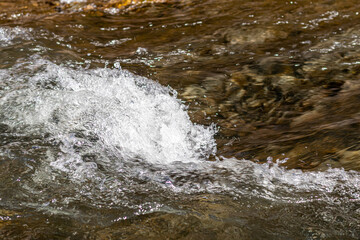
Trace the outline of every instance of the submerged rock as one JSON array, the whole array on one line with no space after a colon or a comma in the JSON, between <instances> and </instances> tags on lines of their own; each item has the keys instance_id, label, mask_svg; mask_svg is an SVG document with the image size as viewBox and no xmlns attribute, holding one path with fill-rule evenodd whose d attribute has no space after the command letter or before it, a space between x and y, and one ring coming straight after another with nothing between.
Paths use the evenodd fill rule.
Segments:
<instances>
[{"instance_id":1,"label":"submerged rock","mask_svg":"<svg viewBox=\"0 0 360 240\"><path fill-rule=\"evenodd\" d=\"M225 32L222 28L222 30L218 32L223 36L225 42L226 42L232 45L239 45L258 44L262 44L266 42L267 41L272 41L277 40L284 39L287 37L287 33L271 27L266 28L256 27L249 29L250 28L245 28L239 27L239 29L225 29Z\"/></svg>"}]
</instances>

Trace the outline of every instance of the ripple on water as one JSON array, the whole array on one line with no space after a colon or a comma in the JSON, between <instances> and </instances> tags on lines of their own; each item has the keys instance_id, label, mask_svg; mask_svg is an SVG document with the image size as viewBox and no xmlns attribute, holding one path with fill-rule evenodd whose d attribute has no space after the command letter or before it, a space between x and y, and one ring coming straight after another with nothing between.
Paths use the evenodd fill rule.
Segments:
<instances>
[{"instance_id":1,"label":"ripple on water","mask_svg":"<svg viewBox=\"0 0 360 240\"><path fill-rule=\"evenodd\" d=\"M0 47L5 47L13 44L17 41L16 40L22 39L20 40L30 40L31 38L31 32L34 31L30 28L14 27L15 28L5 27L0 27Z\"/></svg>"}]
</instances>

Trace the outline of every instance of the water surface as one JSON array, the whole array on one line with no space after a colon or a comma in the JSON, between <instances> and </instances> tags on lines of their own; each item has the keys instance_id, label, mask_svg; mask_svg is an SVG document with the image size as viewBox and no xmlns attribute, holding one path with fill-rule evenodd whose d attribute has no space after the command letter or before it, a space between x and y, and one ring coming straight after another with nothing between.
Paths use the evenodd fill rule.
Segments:
<instances>
[{"instance_id":1,"label":"water surface","mask_svg":"<svg viewBox=\"0 0 360 240\"><path fill-rule=\"evenodd\" d=\"M359 9L355 1L179 1L132 1L90 1L4 1L0 3L0 234L4 239L242 239L358 239L360 235L360 197L359 92Z\"/></svg>"}]
</instances>

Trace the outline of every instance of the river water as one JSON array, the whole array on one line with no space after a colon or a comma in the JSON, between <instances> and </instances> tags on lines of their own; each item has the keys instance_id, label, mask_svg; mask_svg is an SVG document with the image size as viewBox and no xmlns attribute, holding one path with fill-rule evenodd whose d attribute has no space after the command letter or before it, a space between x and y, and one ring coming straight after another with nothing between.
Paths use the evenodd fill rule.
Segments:
<instances>
[{"instance_id":1,"label":"river water","mask_svg":"<svg viewBox=\"0 0 360 240\"><path fill-rule=\"evenodd\" d=\"M360 83L360 9L355 1L213 1L91 1L60 0L56 1L0 1L0 239L360 239Z\"/></svg>"}]
</instances>

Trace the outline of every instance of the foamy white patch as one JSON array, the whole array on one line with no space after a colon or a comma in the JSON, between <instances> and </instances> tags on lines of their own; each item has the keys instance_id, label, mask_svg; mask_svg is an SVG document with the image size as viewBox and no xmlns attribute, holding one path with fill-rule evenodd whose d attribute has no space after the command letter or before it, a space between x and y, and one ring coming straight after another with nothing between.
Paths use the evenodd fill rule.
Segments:
<instances>
[{"instance_id":1,"label":"foamy white patch","mask_svg":"<svg viewBox=\"0 0 360 240\"><path fill-rule=\"evenodd\" d=\"M60 0L60 3L64 3L67 4L79 2L79 3L82 2L87 2L87 0Z\"/></svg>"},{"instance_id":2,"label":"foamy white patch","mask_svg":"<svg viewBox=\"0 0 360 240\"><path fill-rule=\"evenodd\" d=\"M32 73L27 72L22 78L20 73L16 80L17 83L23 82L22 86L7 92L0 100L0 109L2 117L4 123L18 130L33 134L44 133L50 134L50 138L60 143L63 154L52 162L52 166L60 170L71 172L80 177L84 172L91 177L91 168L96 169L96 163L83 162L78 148L85 149L82 154L92 148L99 152L109 151L120 161L143 160L150 163L161 164L167 164L175 162L195 162L208 157L216 152L216 144L213 137L215 133L214 127L206 127L194 124L190 120L185 107L176 97L176 92L160 85L150 80L119 69L76 70L54 64L48 61L39 59L33 61L31 65L26 66ZM9 82L13 81L8 74L0 74L1 80ZM18 66L21 72L25 67ZM97 140L89 142L92 137ZM7 73L14 72L11 68Z\"/></svg>"},{"instance_id":3,"label":"foamy white patch","mask_svg":"<svg viewBox=\"0 0 360 240\"><path fill-rule=\"evenodd\" d=\"M127 41L132 40L129 38L125 38L121 39L117 39L109 41L106 43L101 43L97 41L92 42L90 43L98 47L109 47L123 44L124 43Z\"/></svg>"},{"instance_id":4,"label":"foamy white patch","mask_svg":"<svg viewBox=\"0 0 360 240\"><path fill-rule=\"evenodd\" d=\"M331 169L322 172L316 171L311 171L305 172L298 169L287 169L281 166L278 160L276 163L270 162L263 164L258 164L251 161L232 158L230 159L225 159L221 162L216 163L216 168L229 170L229 175L227 187L229 192L236 192L241 195L246 194L254 195L272 200L291 202L308 202L327 199L330 195L334 195L335 198L347 195L346 201L360 201L360 192L358 188L360 185L360 173L356 171L346 171L343 169ZM257 189L248 189L243 185L257 186ZM308 197L303 193L313 193Z\"/></svg>"},{"instance_id":5,"label":"foamy white patch","mask_svg":"<svg viewBox=\"0 0 360 240\"><path fill-rule=\"evenodd\" d=\"M72 208L67 209L68 203L82 201L94 206L102 205L129 208L142 208L143 201L153 202L153 196L162 196L161 203L166 203L175 194L218 194L230 197L236 201L261 203L266 202L280 203L289 206L325 204L332 207L327 213L339 208L339 203L344 208L354 208L360 202L360 172L333 169L323 172L306 172L299 170L288 170L275 163L258 164L247 160L240 160L233 158L213 162L201 160L216 152L214 128L197 125L191 122L184 106L176 97L176 92L147 79L119 69L75 69L57 65L51 62L36 57L25 63L21 63L9 69L0 69L0 123L9 126L11 134L15 136L19 133L29 139L38 139L43 137L46 146L46 154L39 157L30 180L22 182L22 188L32 193L33 198L28 201L30 207L44 206L48 210L48 196L56 195L57 202L53 209L71 213ZM149 194L138 201L138 192ZM350 222L357 217L355 213L346 221ZM44 194L43 189L47 189L48 194Z\"/></svg>"},{"instance_id":6,"label":"foamy white patch","mask_svg":"<svg viewBox=\"0 0 360 240\"><path fill-rule=\"evenodd\" d=\"M13 44L13 41L18 38L23 39L30 39L30 34L29 34L32 30L31 28L29 29L24 28L20 27L16 27L12 28L8 27L0 27L0 47L3 46L7 46Z\"/></svg>"}]
</instances>

